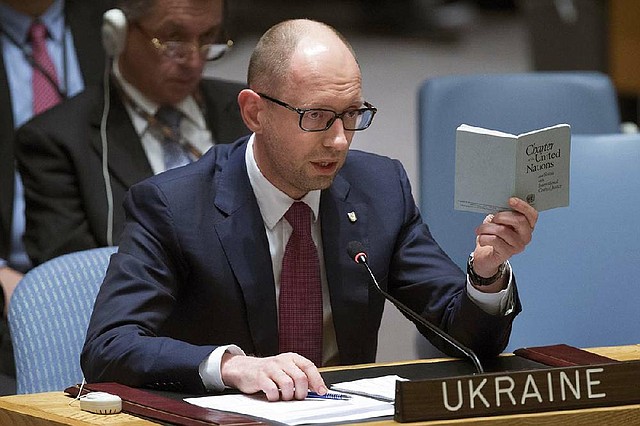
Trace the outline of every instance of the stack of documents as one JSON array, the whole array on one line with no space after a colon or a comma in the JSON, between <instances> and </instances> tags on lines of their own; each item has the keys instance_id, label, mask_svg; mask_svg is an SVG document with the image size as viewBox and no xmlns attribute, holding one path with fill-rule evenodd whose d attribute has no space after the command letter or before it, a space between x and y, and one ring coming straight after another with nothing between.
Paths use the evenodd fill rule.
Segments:
<instances>
[{"instance_id":1,"label":"stack of documents","mask_svg":"<svg viewBox=\"0 0 640 426\"><path fill-rule=\"evenodd\" d=\"M209 396L185 399L186 402L203 407L253 416L289 425L332 423L359 420L394 415L394 409L395 380L406 380L396 376L384 376L377 378L338 383L331 386L333 391L344 389L344 393L350 394L351 398L344 400L314 398L302 400L270 402L262 395L248 395L240 394Z\"/></svg>"}]
</instances>

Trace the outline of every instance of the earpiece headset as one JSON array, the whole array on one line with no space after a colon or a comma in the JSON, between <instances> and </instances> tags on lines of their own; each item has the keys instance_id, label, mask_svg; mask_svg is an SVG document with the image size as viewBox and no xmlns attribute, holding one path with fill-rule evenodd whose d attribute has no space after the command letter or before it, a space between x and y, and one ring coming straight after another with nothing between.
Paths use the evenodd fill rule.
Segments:
<instances>
[{"instance_id":1,"label":"earpiece headset","mask_svg":"<svg viewBox=\"0 0 640 426\"><path fill-rule=\"evenodd\" d=\"M106 54L110 57L114 57L120 54L124 49L126 41L127 31L127 20L125 15L121 9L110 9L105 12L103 16L102 33L102 38L103 44Z\"/></svg>"},{"instance_id":2,"label":"earpiece headset","mask_svg":"<svg viewBox=\"0 0 640 426\"><path fill-rule=\"evenodd\" d=\"M127 20L125 15L121 9L110 9L103 14L103 22L101 31L104 50L107 56L103 79L103 92L104 101L100 127L100 133L102 148L102 171L107 201L107 224L106 235L107 245L112 246L113 242L114 214L112 188L108 166L108 152L107 123L110 107L110 71L113 58L121 54L124 50L127 34Z\"/></svg>"}]
</instances>

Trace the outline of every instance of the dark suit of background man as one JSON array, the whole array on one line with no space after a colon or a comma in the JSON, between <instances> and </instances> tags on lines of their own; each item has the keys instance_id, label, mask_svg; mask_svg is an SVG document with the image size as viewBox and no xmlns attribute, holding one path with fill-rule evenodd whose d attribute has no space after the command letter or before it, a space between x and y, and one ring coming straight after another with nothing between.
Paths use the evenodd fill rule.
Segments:
<instances>
[{"instance_id":1,"label":"dark suit of background man","mask_svg":"<svg viewBox=\"0 0 640 426\"><path fill-rule=\"evenodd\" d=\"M385 299L374 289L366 270L347 255L348 242L358 240L365 244L374 273L392 295L443 328L482 357L497 355L507 344L513 318L521 310L507 259L523 250L530 240L538 212L520 199L509 200L512 210L489 215L469 239L471 249L476 242L469 278L443 253L422 221L404 169L397 160L348 149L355 131L367 129L376 111L363 97L360 70L352 50L331 28L315 21L297 20L280 23L263 35L251 57L248 75L248 87L237 97L244 120L254 134L233 144L213 147L199 162L151 178L131 187L125 202L127 220L118 251L113 257L96 300L80 362L88 382L115 381L134 386L153 386L193 392L224 389L225 385L247 393L264 392L269 400L304 398L308 389L324 394L326 387L316 366L374 362ZM441 349L452 351L441 342L434 341ZM318 331L297 333L303 327Z\"/></svg>"},{"instance_id":2,"label":"dark suit of background man","mask_svg":"<svg viewBox=\"0 0 640 426\"><path fill-rule=\"evenodd\" d=\"M37 264L65 253L101 246L117 245L124 222L122 203L125 193L132 184L172 167L165 164L164 138L171 123L154 115L163 107L175 107L182 117L176 133L182 134L180 141L192 147L193 151L181 144L174 144L189 161L194 160L215 143L228 143L249 132L242 122L236 99L243 85L217 80L202 80L202 71L206 61L217 56L225 42L223 24L223 0L199 0L207 5L198 26L188 27L171 14L162 15L163 8L172 2L165 0L138 2L124 0L118 3L120 9L111 11L106 20L108 31L105 42L114 55L112 76L109 81L106 99L102 85L92 86L76 97L27 123L16 135L16 146L20 169L24 177L27 219L25 245L30 258ZM108 175L103 173L105 151L108 156Z\"/></svg>"},{"instance_id":3,"label":"dark suit of background man","mask_svg":"<svg viewBox=\"0 0 640 426\"><path fill-rule=\"evenodd\" d=\"M21 181L16 174L14 151L14 130L33 116L32 76L34 68L30 62L32 55L31 41L28 35L32 22L37 19L47 27L47 49L55 67L57 84L63 98L76 94L85 86L99 81L104 65L104 57L99 30L102 14L110 5L111 1L61 0L0 0L0 231L0 282L3 288L0 312L5 312L14 287L22 276L31 266L22 244L22 237L24 230L24 201ZM11 376L15 375L12 350L5 320L0 325L0 337L2 344L0 351L0 371Z\"/></svg>"}]
</instances>

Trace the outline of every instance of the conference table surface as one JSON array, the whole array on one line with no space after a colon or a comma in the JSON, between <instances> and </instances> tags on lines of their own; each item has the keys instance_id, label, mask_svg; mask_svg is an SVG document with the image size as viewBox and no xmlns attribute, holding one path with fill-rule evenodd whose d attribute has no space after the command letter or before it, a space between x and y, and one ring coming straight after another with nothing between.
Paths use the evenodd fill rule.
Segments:
<instances>
[{"instance_id":1,"label":"conference table surface","mask_svg":"<svg viewBox=\"0 0 640 426\"><path fill-rule=\"evenodd\" d=\"M80 410L78 403L61 391L0 397L0 425L25 426L42 426L46 425L75 426L111 425L134 426L153 425L157 423L124 413L112 415L97 415ZM536 425L597 425L640 424L640 404L632 405L539 413L440 421L435 421L412 423L422 425ZM640 344L624 346L592 348L586 350L621 361L640 360ZM395 424L394 420L374 420L365 422L369 426L377 426ZM408 363L437 362L444 359L429 359L425 360L389 363L383 365L399 365ZM332 371L336 368L326 368L322 371ZM349 368L358 368L363 366L354 366Z\"/></svg>"}]
</instances>

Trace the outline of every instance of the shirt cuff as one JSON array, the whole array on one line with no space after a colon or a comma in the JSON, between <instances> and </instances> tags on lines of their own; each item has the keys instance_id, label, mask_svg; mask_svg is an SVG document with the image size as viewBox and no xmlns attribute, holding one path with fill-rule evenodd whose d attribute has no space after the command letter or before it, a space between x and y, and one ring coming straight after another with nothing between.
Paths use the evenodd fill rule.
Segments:
<instances>
[{"instance_id":1,"label":"shirt cuff","mask_svg":"<svg viewBox=\"0 0 640 426\"><path fill-rule=\"evenodd\" d=\"M226 387L222 379L221 370L221 361L223 356L226 352L236 355L245 355L244 351L236 345L218 346L208 357L203 360L199 366L199 373L206 390L217 392L222 392Z\"/></svg>"},{"instance_id":2,"label":"shirt cuff","mask_svg":"<svg viewBox=\"0 0 640 426\"><path fill-rule=\"evenodd\" d=\"M491 315L501 315L505 316L510 314L514 310L515 304L513 294L514 292L512 283L513 279L513 275L510 263L507 261L505 272L509 274L508 284L506 288L496 293L487 293L480 291L472 285L467 274L467 293L472 301L485 312Z\"/></svg>"}]
</instances>

